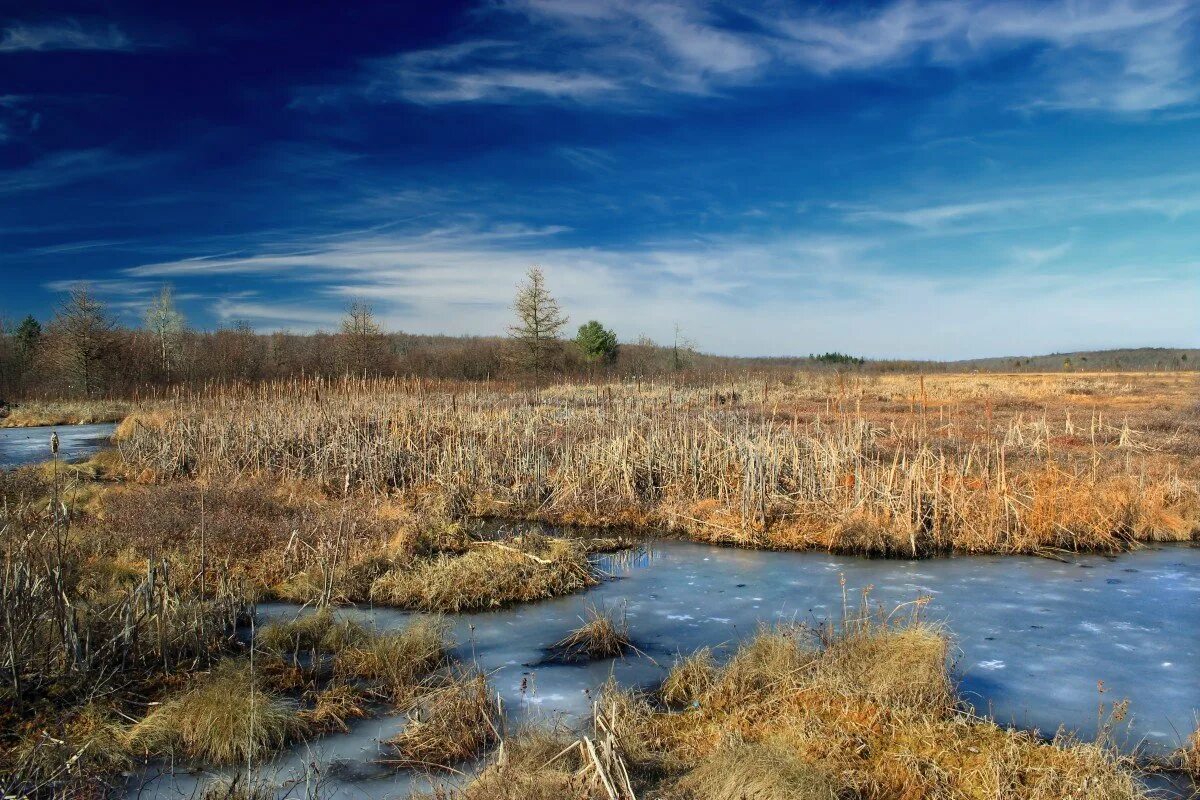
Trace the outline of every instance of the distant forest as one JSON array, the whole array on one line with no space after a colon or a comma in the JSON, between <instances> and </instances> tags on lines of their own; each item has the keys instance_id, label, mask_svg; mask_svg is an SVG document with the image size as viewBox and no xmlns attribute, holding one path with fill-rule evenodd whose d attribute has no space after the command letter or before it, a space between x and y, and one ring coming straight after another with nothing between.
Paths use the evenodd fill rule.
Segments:
<instances>
[{"instance_id":1,"label":"distant forest","mask_svg":"<svg viewBox=\"0 0 1200 800\"><path fill-rule=\"evenodd\" d=\"M246 322L212 331L193 330L174 305L168 288L145 309L141 326L119 325L109 308L83 285L71 291L49 320L0 321L0 399L46 396L124 396L156 393L172 386L199 386L215 382L251 382L299 376L414 376L453 380L571 380L671 377L682 382L703 382L746 373L781 376L796 369L840 371L1028 371L1194 370L1200 362L1200 350L1152 348L1081 352L951 362L876 360L835 352L794 357L725 357L703 353L680 331L669 344L657 343L645 338L623 343L599 321L587 321L578 331L529 329L517 318L509 336L477 337L411 334L381 330L368 305L352 304L339 330L307 334L255 332ZM529 300L557 305L548 294Z\"/></svg>"}]
</instances>

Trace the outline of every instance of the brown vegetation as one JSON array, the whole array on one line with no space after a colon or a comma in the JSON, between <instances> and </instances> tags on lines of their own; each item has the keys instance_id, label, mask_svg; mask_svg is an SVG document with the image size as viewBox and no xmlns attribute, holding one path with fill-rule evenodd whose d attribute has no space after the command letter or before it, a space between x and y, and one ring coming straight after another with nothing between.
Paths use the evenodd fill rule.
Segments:
<instances>
[{"instance_id":1,"label":"brown vegetation","mask_svg":"<svg viewBox=\"0 0 1200 800\"><path fill-rule=\"evenodd\" d=\"M613 611L603 611L589 605L587 619L583 620L583 624L551 647L551 651L555 659L567 662L586 661L618 657L633 649L626 621L623 617L618 619Z\"/></svg>"},{"instance_id":2,"label":"brown vegetation","mask_svg":"<svg viewBox=\"0 0 1200 800\"><path fill-rule=\"evenodd\" d=\"M176 753L197 762L220 764L246 763L248 759L258 759L279 749L306 730L297 706L271 692L250 670L247 663L227 662L217 666L211 674L202 677L192 688L160 705L130 729L130 741L133 747L149 754Z\"/></svg>"},{"instance_id":3,"label":"brown vegetation","mask_svg":"<svg viewBox=\"0 0 1200 800\"><path fill-rule=\"evenodd\" d=\"M500 738L500 722L498 701L488 686L484 675L469 671L453 673L440 685L420 699L417 706L410 714L404 729L387 743L395 750L387 762L402 768L432 769L451 766L469 759Z\"/></svg>"},{"instance_id":4,"label":"brown vegetation","mask_svg":"<svg viewBox=\"0 0 1200 800\"><path fill-rule=\"evenodd\" d=\"M692 388L664 385L554 386L538 397L477 385L439 389L418 381L292 383L178 401L173 407L123 426L120 448L132 467L161 477L262 475L316 482L333 492L347 485L367 495L393 495L414 508L432 504L452 515L486 515L564 523L663 527L701 540L763 547L828 549L839 552L915 556L955 550L968 552L1121 551L1140 540L1188 540L1199 528L1200 427L1194 408L1195 375L862 377L851 380L802 375L789 383Z\"/></svg>"},{"instance_id":5,"label":"brown vegetation","mask_svg":"<svg viewBox=\"0 0 1200 800\"><path fill-rule=\"evenodd\" d=\"M836 629L815 634L799 627L767 628L742 646L724 667L715 667L707 656L681 662L667 683L676 699L691 699L683 710L662 710L662 697L646 697L611 689L597 705L596 735L563 747L556 756L544 738L517 737L473 783L438 796L458 800L556 796L611 798L654 797L675 800L787 800L793 798L1068 798L1140 798L1146 796L1135 776L1132 763L1103 744L1086 744L1062 735L1048 742L1035 734L1004 729L961 708L951 690L944 633L915 616L898 621L867 612L865 608ZM536 755L510 758L509 753L523 753L529 740Z\"/></svg>"}]
</instances>

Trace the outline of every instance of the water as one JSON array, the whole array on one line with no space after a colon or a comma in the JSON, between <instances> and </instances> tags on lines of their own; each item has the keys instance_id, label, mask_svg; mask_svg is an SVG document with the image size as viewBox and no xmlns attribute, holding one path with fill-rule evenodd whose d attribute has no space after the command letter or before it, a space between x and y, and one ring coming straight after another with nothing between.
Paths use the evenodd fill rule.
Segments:
<instances>
[{"instance_id":1,"label":"water","mask_svg":"<svg viewBox=\"0 0 1200 800\"><path fill-rule=\"evenodd\" d=\"M840 576L844 573L851 598L870 584L873 598L886 606L929 595L928 618L945 621L957 644L962 693L973 705L1003 721L1052 733L1062 725L1090 738L1095 733L1098 701L1131 700L1131 720L1119 739L1127 750L1138 744L1157 752L1173 749L1194 729L1200 697L1200 548L1179 545L1150 547L1118 557L1083 556L1066 563L1031 557L959 557L921 561L870 560L817 553L758 552L663 540L639 556L604 559L615 578L581 595L497 611L455 617L459 657L477 660L503 698L511 724L529 720L581 722L596 691L611 674L626 685L657 685L675 656L706 645L728 649L766 620L819 620L841 616ZM383 753L379 742L402 728L403 719L395 716L361 722L349 734L324 737L280 758L270 769L281 782L314 761L324 768L322 796L352 798L403 796L412 788L412 775L390 775L372 763ZM624 609L635 644L647 655L578 665L544 664L545 649L578 625L589 604ZM196 776L178 774L147 785L140 797L189 795L196 788ZM404 624L409 614L388 609L351 609L343 613L383 628ZM260 621L294 616L295 608L280 604L260 607Z\"/></svg>"},{"instance_id":2,"label":"water","mask_svg":"<svg viewBox=\"0 0 1200 800\"><path fill-rule=\"evenodd\" d=\"M58 426L45 426L21 428L0 428L0 469L8 469L47 461L52 458L50 443L51 432L57 432L60 440L60 458L67 461L82 460L111 445L110 439L116 427L115 423Z\"/></svg>"}]
</instances>

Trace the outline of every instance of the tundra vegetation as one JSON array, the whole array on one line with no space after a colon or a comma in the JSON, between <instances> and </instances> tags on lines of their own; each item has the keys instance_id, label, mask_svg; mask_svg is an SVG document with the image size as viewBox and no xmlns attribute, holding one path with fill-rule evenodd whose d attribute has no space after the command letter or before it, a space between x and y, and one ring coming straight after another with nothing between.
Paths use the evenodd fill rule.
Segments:
<instances>
[{"instance_id":1,"label":"tundra vegetation","mask_svg":"<svg viewBox=\"0 0 1200 800\"><path fill-rule=\"evenodd\" d=\"M868 798L1130 798L1146 796L1135 774L1146 765L1118 752L1106 735L1127 709L1109 706L1098 742L1012 730L977 715L954 692L948 633L915 614L878 615L867 604L827 626L766 628L731 652L705 650L680 658L659 689L637 694L611 685L597 701L590 733L537 729L510 732L485 674L456 659L444 616L582 592L602 580L591 554L627 546L633 529L729 545L910 558L952 553L1041 554L1126 551L1149 541L1196 541L1200 532L1200 382L1196 373L909 374L876 372L837 352L813 359L828 369L709 372L681 333L670 348L621 347L602 325L585 325L573 352L557 337L567 321L535 269L519 294L504 377L481 380L390 376L373 363L398 357L366 305L355 304L330 348L345 370L269 380L261 337L244 326L212 336L236 370L211 385L193 379L195 341L164 292L147 315L148 331L128 339L87 291L74 293L44 333L23 323L19 335L57 370L78 403L23 401L9 420L118 418L116 449L81 464L50 463L0 473L0 796L98 796L119 788L121 775L150 760L245 768L210 797L263 796L255 767L280 749L386 710L409 715L380 758L398 769L445 771L488 755L473 781L433 791L442 798ZM564 660L637 656L636 633L610 613L597 612L553 649ZM102 390L120 375L121 343L137 340L168 390L108 400ZM339 617L337 607L362 602L413 612L406 628L379 632ZM307 605L310 613L257 629L255 604L269 598ZM640 352L662 357L649 377L620 366ZM1196 739L1163 768L1197 771ZM562 380L570 358L585 358L588 380ZM523 523L486 535L482 517Z\"/></svg>"}]
</instances>

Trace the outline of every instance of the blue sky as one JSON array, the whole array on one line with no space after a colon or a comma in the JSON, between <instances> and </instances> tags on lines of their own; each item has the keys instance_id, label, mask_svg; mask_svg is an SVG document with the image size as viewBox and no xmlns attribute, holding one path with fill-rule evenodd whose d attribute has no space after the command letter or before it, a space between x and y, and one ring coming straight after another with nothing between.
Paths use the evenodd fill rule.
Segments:
<instances>
[{"instance_id":1,"label":"blue sky","mask_svg":"<svg viewBox=\"0 0 1200 800\"><path fill-rule=\"evenodd\" d=\"M540 264L575 324L598 317L628 341L642 334L668 341L676 323L706 351L734 354L798 354L835 349L874 356L952 358L1119 346L1200 346L1200 3L1166 0L1112 2L984 0L726 4L617 0L496 0L457 4L0 3L0 317L48 316L65 286L86 279L130 324L163 282L172 284L192 324L206 329L244 319L261 330L333 328L351 298L368 299L390 328L429 333L502 334L515 284L529 264Z\"/></svg>"}]
</instances>

